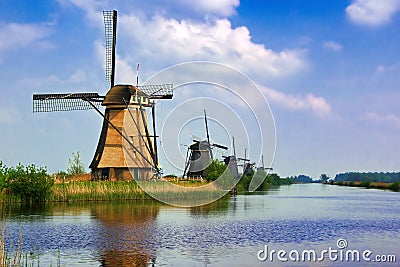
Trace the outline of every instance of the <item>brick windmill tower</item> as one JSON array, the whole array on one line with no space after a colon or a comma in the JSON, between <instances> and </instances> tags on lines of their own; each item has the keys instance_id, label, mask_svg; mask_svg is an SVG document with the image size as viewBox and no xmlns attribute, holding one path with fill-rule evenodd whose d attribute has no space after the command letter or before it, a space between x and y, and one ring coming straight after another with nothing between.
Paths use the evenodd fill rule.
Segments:
<instances>
[{"instance_id":1,"label":"brick windmill tower","mask_svg":"<svg viewBox=\"0 0 400 267\"><path fill-rule=\"evenodd\" d=\"M160 173L158 161L155 121L155 100L162 99L171 99L173 95L173 84L151 85L138 86L138 81L136 85L114 85L115 75L116 36L117 16L117 11L103 11L106 41L106 75L110 85L109 91L103 96L96 93L33 94L33 112L47 112L95 109L103 118L103 125L95 154L90 165L92 180L102 179L107 180L145 180L157 177ZM147 109L151 110L153 130L151 134L147 117ZM104 113L99 109L100 105L105 107Z\"/></svg>"}]
</instances>

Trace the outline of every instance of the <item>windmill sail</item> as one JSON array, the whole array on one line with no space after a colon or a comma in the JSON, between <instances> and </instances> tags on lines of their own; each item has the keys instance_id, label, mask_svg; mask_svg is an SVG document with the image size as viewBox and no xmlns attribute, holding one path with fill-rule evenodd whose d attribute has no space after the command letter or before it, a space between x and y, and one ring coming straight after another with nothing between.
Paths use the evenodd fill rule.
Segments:
<instances>
[{"instance_id":1,"label":"windmill sail","mask_svg":"<svg viewBox=\"0 0 400 267\"><path fill-rule=\"evenodd\" d=\"M97 93L70 93L66 94L33 94L33 112L44 112L63 111L82 110L93 109L93 106L89 102L89 101L97 107L99 107L104 99L104 96L101 96Z\"/></svg>"},{"instance_id":2,"label":"windmill sail","mask_svg":"<svg viewBox=\"0 0 400 267\"><path fill-rule=\"evenodd\" d=\"M115 65L116 43L116 38L117 16L117 10L111 11L103 11L104 22L105 26L106 51L106 77L108 82L110 82L111 89L114 85L115 77Z\"/></svg>"},{"instance_id":3,"label":"windmill sail","mask_svg":"<svg viewBox=\"0 0 400 267\"><path fill-rule=\"evenodd\" d=\"M147 95L149 99L172 99L173 93L173 85L171 84L161 84L157 85L145 85L137 86L138 89Z\"/></svg>"}]
</instances>

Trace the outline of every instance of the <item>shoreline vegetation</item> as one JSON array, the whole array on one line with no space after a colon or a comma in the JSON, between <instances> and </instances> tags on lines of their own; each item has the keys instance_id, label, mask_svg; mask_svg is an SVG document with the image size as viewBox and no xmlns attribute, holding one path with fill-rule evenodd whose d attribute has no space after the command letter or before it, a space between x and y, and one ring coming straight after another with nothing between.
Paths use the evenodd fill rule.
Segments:
<instances>
[{"instance_id":1,"label":"shoreline vegetation","mask_svg":"<svg viewBox=\"0 0 400 267\"><path fill-rule=\"evenodd\" d=\"M328 176L324 175L325 179L321 179L323 183L328 184L342 186L358 187L370 189L375 189L388 190L396 192L400 192L400 172L347 172L336 174L335 179L330 179Z\"/></svg>"},{"instance_id":2,"label":"shoreline vegetation","mask_svg":"<svg viewBox=\"0 0 400 267\"><path fill-rule=\"evenodd\" d=\"M360 181L341 181L337 182L331 181L333 182L327 182L323 184L342 186L356 187L370 189L375 189L388 190L396 192L400 192L400 183L398 182L394 182L390 183L386 182L380 182Z\"/></svg>"},{"instance_id":3,"label":"shoreline vegetation","mask_svg":"<svg viewBox=\"0 0 400 267\"><path fill-rule=\"evenodd\" d=\"M136 181L68 181L68 178L66 181L59 183L54 183L43 202L71 202L102 201L125 200L152 200L153 198L146 193L138 184ZM3 203L22 203L27 201L22 196L13 194L6 190L3 189L0 195L0 201ZM208 184L207 182L198 180L176 180L171 182L176 185L187 188L190 187L197 187ZM183 199L189 196L194 197L192 192L186 192L183 187L181 191L168 189L168 192L163 192L166 194L171 194L171 198ZM243 178L243 182L239 182L236 187L236 193L246 193L250 180ZM274 186L280 186L275 183L271 182L267 176L266 181L257 190L266 190ZM197 192L197 197L201 197L205 195L209 195L219 191L208 188ZM161 181L149 181L148 183L162 189Z\"/></svg>"},{"instance_id":4,"label":"shoreline vegetation","mask_svg":"<svg viewBox=\"0 0 400 267\"><path fill-rule=\"evenodd\" d=\"M147 200L155 199L144 191L151 192L152 196L179 200L192 199L199 199L224 195L229 189L232 193L247 194L254 175L254 169L243 175L238 182L225 173L226 168L225 164L215 160L206 168L206 178L201 180L182 179L172 175L167 175L163 179L146 181L90 181L90 174L69 174L62 172L52 175L48 174L46 168L33 165L24 166L20 164L15 167L5 167L0 160L0 203L15 203L19 202L27 204L50 202L100 201L127 200ZM297 177L281 178L277 173L265 174L264 180L255 191L264 191L277 186L303 182L319 182L332 185L382 189L400 192L400 173L354 173L337 174L334 180L323 179L329 176L321 175L321 180L315 181L303 174ZM221 182L218 178L227 175ZM197 188L194 192L189 188Z\"/></svg>"},{"instance_id":5,"label":"shoreline vegetation","mask_svg":"<svg viewBox=\"0 0 400 267\"><path fill-rule=\"evenodd\" d=\"M24 166L20 164L15 167L5 167L0 160L0 203L23 203L28 204L50 202L100 201L127 200L147 200L153 198L142 189L143 185L149 188L159 196L167 197L173 199L200 199L204 197L217 196L223 195L229 190L223 190L219 188L233 188L216 180L220 174L215 172L209 177L203 180L173 179L173 181L169 179L153 180L138 183L134 180L130 181L88 181L90 174L70 175L64 173L60 173L52 175L48 174L46 168L40 167L33 165ZM272 187L292 183L289 178L282 179L276 174L266 174L266 178L257 190L266 190ZM247 193L251 181L254 173L248 173L241 178L233 191L236 193ZM224 181L233 185L236 181L228 179ZM187 190L196 186L197 191ZM226 168L219 168L222 172ZM215 185L209 183L215 181ZM179 186L171 186L172 183Z\"/></svg>"}]
</instances>

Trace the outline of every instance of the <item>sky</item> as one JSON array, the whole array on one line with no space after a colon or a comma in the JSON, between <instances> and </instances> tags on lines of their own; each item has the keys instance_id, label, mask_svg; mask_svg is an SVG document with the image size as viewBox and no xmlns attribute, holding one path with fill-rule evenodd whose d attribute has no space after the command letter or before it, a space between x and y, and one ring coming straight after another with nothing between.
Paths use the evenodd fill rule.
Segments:
<instances>
[{"instance_id":1,"label":"sky","mask_svg":"<svg viewBox=\"0 0 400 267\"><path fill-rule=\"evenodd\" d=\"M253 146L262 141L268 144L262 153L268 154L265 165L272 165L275 172L284 177L305 174L317 179L322 172L333 176L338 173L352 171L392 172L400 170L400 45L400 0L334 0L280 1L200 0L193 5L191 1L177 0L123 1L67 0L21 1L1 0L0 5L0 160L8 166L33 164L46 167L50 172L65 171L72 152L79 151L87 170L95 151L101 128L102 118L93 111L32 113L32 93L97 92L104 95L109 88L104 72L104 29L102 10L118 10L116 82L134 84L136 80L136 66L140 62L140 83L144 82L157 72L177 64L196 61L210 61L229 66L253 81L263 96L253 100L265 99L268 103L264 112L257 117L258 123L271 125L272 115L277 134L251 139ZM196 101L196 97L210 97L210 90L195 87L186 91L177 88L173 102L160 104L159 126L171 110L187 100ZM215 142L229 143L230 136L213 124ZM193 124L187 132L204 137L201 126ZM229 96L219 94L213 98L225 103L234 102ZM238 156L243 156L244 142L237 145ZM220 121L219 115L210 111L210 120ZM202 117L202 106L198 105L197 115ZM246 88L238 94L251 95ZM187 134L180 142L189 143ZM236 138L240 140L242 134L238 130ZM167 172L180 172L166 167Z\"/></svg>"}]
</instances>

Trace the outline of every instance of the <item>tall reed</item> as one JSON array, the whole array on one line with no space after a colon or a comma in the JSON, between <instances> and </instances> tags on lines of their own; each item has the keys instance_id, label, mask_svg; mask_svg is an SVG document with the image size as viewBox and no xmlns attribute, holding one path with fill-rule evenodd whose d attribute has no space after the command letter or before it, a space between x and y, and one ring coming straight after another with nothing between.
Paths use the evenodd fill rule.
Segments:
<instances>
[{"instance_id":1,"label":"tall reed","mask_svg":"<svg viewBox=\"0 0 400 267\"><path fill-rule=\"evenodd\" d=\"M195 192L189 188L197 187L193 184L188 186L186 182L184 186L171 186L171 184L165 181L159 180L153 181L140 182L140 186L134 181L80 181L60 183L53 186L49 201L91 201L114 200L148 199L153 199L141 187L146 187L146 191L168 196L168 198L175 198L179 199L188 198L200 198L203 196L216 193L216 192L220 193L216 188L210 185L203 186L199 186Z\"/></svg>"},{"instance_id":2,"label":"tall reed","mask_svg":"<svg viewBox=\"0 0 400 267\"><path fill-rule=\"evenodd\" d=\"M133 181L118 181L114 182L106 181L78 181L74 182L55 184L49 199L51 201L84 201L107 200L114 200L143 199L149 198L145 192Z\"/></svg>"}]
</instances>

